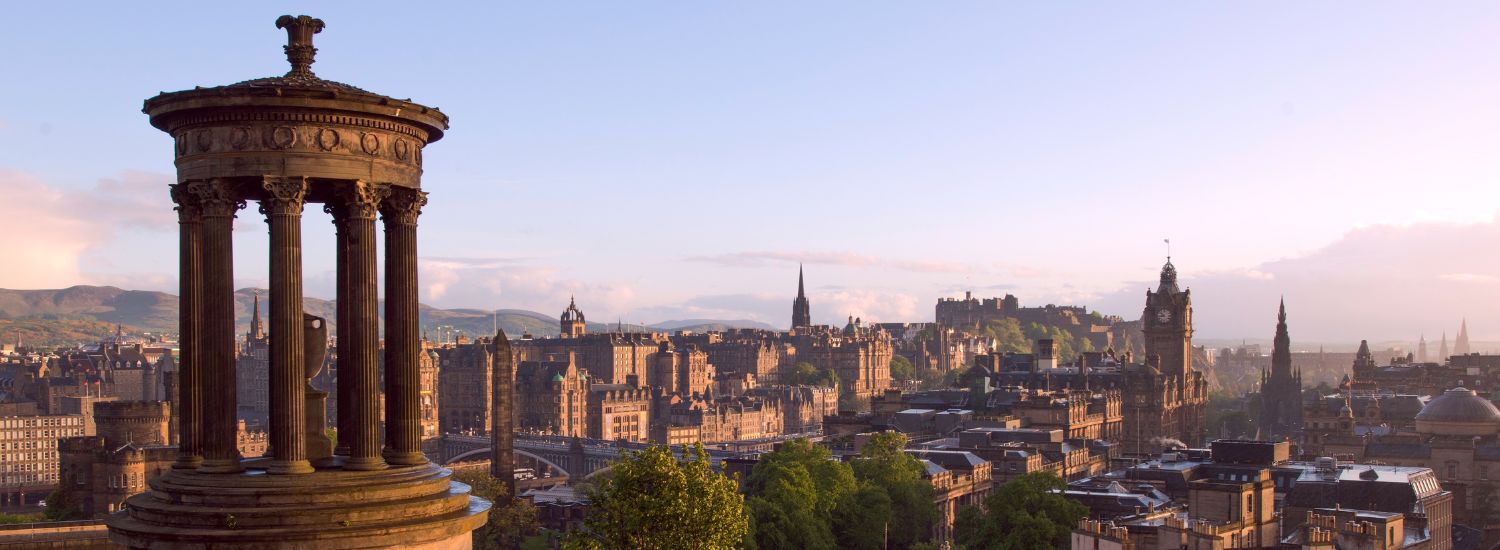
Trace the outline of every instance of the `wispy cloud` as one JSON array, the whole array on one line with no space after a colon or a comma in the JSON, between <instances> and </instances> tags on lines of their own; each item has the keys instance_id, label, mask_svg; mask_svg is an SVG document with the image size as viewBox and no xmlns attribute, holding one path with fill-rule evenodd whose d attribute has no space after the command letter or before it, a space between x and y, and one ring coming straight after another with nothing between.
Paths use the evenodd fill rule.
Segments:
<instances>
[{"instance_id":1,"label":"wispy cloud","mask_svg":"<svg viewBox=\"0 0 1500 550\"><path fill-rule=\"evenodd\" d=\"M54 288L83 283L102 284L118 283L140 288L141 279L133 276L125 280L106 274L89 274L81 271L80 262L88 254L108 249L122 229L142 229L150 231L169 231L175 228L174 215L169 207L165 207L169 176L142 172L123 172L118 177L100 180L92 189L80 190L53 185L25 172L0 169L0 195L7 198L0 202L0 233L6 241L7 268L0 273L0 286L16 288ZM141 274L148 279L156 274Z\"/></svg>"},{"instance_id":2,"label":"wispy cloud","mask_svg":"<svg viewBox=\"0 0 1500 550\"><path fill-rule=\"evenodd\" d=\"M786 252L774 251L750 251L716 255L687 257L687 261L710 263L736 267L754 267L789 264L829 265L851 267L877 267L924 273L961 273L975 270L976 266L953 262L894 259L848 252L826 251Z\"/></svg>"},{"instance_id":3,"label":"wispy cloud","mask_svg":"<svg viewBox=\"0 0 1500 550\"><path fill-rule=\"evenodd\" d=\"M1355 342L1360 339L1415 338L1422 333L1454 332L1460 319L1466 316L1475 339L1491 339L1500 334L1500 316L1492 306L1500 297L1495 285L1500 283L1500 256L1487 252L1500 248L1500 221L1473 224L1425 223L1368 226L1351 231L1334 243L1304 255L1267 262L1244 270L1192 270L1190 258L1177 261L1180 282L1192 288L1198 334L1209 337L1236 337L1272 334L1278 298L1285 296L1294 336ZM1130 314L1140 311L1144 289L1154 286L1154 281L1139 281L1100 297L1099 305L1108 312Z\"/></svg>"},{"instance_id":4,"label":"wispy cloud","mask_svg":"<svg viewBox=\"0 0 1500 550\"><path fill-rule=\"evenodd\" d=\"M1500 278L1494 275L1471 273L1447 273L1438 276L1441 280L1463 283L1494 284L1500 282Z\"/></svg>"}]
</instances>

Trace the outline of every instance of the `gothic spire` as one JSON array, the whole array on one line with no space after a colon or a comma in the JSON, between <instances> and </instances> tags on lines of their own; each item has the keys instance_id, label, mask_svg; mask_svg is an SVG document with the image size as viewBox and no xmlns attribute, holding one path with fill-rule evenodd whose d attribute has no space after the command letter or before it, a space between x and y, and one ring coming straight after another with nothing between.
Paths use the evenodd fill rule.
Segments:
<instances>
[{"instance_id":1,"label":"gothic spire","mask_svg":"<svg viewBox=\"0 0 1500 550\"><path fill-rule=\"evenodd\" d=\"M793 329L811 326L810 311L810 303L805 294L805 289L802 266L799 263L798 286L798 292L793 305L792 323L791 325Z\"/></svg>"},{"instance_id":2,"label":"gothic spire","mask_svg":"<svg viewBox=\"0 0 1500 550\"><path fill-rule=\"evenodd\" d=\"M254 291L253 295L252 316L250 333L253 339L260 339L264 338L264 333L263 326L260 314L258 291Z\"/></svg>"},{"instance_id":3,"label":"gothic spire","mask_svg":"<svg viewBox=\"0 0 1500 550\"><path fill-rule=\"evenodd\" d=\"M805 298L805 293L803 271L803 266L799 263L798 287L798 291L797 298Z\"/></svg>"},{"instance_id":4,"label":"gothic spire","mask_svg":"<svg viewBox=\"0 0 1500 550\"><path fill-rule=\"evenodd\" d=\"M1282 379L1291 375L1291 364L1290 345L1284 297L1280 305L1276 330L1273 346L1272 363L1272 377L1276 379Z\"/></svg>"},{"instance_id":5,"label":"gothic spire","mask_svg":"<svg viewBox=\"0 0 1500 550\"><path fill-rule=\"evenodd\" d=\"M1465 317L1462 321L1458 334L1455 339L1453 350L1453 355L1466 355L1470 353L1470 348Z\"/></svg>"}]
</instances>

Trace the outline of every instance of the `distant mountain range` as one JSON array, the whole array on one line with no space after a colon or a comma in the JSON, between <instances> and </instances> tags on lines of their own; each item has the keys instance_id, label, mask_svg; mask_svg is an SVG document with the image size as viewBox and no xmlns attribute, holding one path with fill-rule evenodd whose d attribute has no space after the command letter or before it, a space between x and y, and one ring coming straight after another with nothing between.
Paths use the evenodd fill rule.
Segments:
<instances>
[{"instance_id":1,"label":"distant mountain range","mask_svg":"<svg viewBox=\"0 0 1500 550\"><path fill-rule=\"evenodd\" d=\"M76 286L56 290L18 290L0 289L0 343L13 343L16 333L25 334L25 343L41 345L65 345L79 343L77 339L105 337L117 323L132 332L176 333L180 300L175 295L161 292L127 290L106 286ZM523 334L554 336L559 333L559 321L556 316L525 310L507 309L492 311L473 309L442 309L420 304L421 327L434 339L450 333L462 333L472 337L492 334L496 325L513 338ZM589 331L704 331L734 328L774 329L765 323L746 320L689 319L667 321L646 326L610 323L588 323ZM255 296L268 297L267 290L247 288L235 293L238 332L248 330ZM325 318L332 325L336 324L335 303L330 299L304 298L305 312ZM269 303L263 300L260 311L263 317L268 314ZM46 331L49 326L59 327L57 331Z\"/></svg>"}]
</instances>

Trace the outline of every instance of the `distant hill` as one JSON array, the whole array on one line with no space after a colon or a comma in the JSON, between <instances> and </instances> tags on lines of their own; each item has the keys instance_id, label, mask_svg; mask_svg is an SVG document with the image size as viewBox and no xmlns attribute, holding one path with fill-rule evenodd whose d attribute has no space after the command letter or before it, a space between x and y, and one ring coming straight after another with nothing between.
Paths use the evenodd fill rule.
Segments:
<instances>
[{"instance_id":1,"label":"distant hill","mask_svg":"<svg viewBox=\"0 0 1500 550\"><path fill-rule=\"evenodd\" d=\"M178 297L160 292L123 290L115 287L75 286L70 288L51 290L14 290L0 289L0 319L19 320L77 320L129 325L137 329L147 331L174 331L177 324Z\"/></svg>"},{"instance_id":2,"label":"distant hill","mask_svg":"<svg viewBox=\"0 0 1500 550\"><path fill-rule=\"evenodd\" d=\"M652 324L651 327L669 331L691 331L696 332L719 331L730 329L742 328L772 330L783 330L762 322L750 320L722 320L700 319L690 319L686 320L670 320Z\"/></svg>"},{"instance_id":3,"label":"distant hill","mask_svg":"<svg viewBox=\"0 0 1500 550\"><path fill-rule=\"evenodd\" d=\"M104 286L75 286L64 289L34 290L0 290L0 342L13 343L18 335L30 345L68 345L96 341L113 333L114 324L121 324L132 334L147 332L175 333L177 329L179 301L177 296L160 292L127 290ZM524 310L508 309L493 311L473 309L442 309L420 304L421 328L436 340L441 332L460 332L471 337L491 335L496 324L509 335L557 336L560 324L556 316ZM625 324L618 327L626 331L704 331L731 328L773 328L768 325L753 321L697 319L665 322L647 326ZM234 292L237 333L249 329L256 294L261 297L261 313L264 319L269 310L268 290L245 288ZM325 318L336 330L336 307L332 300L304 297L304 311ZM616 331L616 323L590 323L588 327L591 332Z\"/></svg>"}]
</instances>

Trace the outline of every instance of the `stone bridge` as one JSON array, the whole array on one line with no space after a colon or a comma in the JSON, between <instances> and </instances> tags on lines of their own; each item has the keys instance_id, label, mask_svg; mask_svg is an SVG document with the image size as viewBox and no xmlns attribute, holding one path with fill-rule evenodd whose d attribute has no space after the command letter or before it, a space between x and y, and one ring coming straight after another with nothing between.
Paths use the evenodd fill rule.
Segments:
<instances>
[{"instance_id":1,"label":"stone bridge","mask_svg":"<svg viewBox=\"0 0 1500 550\"><path fill-rule=\"evenodd\" d=\"M621 450L639 450L647 448L650 444L558 436L522 434L514 435L514 450L518 467L534 467L539 475L546 473L580 479L607 468L620 457ZM440 440L440 463L445 464L492 459L491 441L488 436L446 434ZM716 465L723 459L738 453L710 448L706 450ZM680 456L682 452L681 446L673 446L672 451Z\"/></svg>"}]
</instances>

